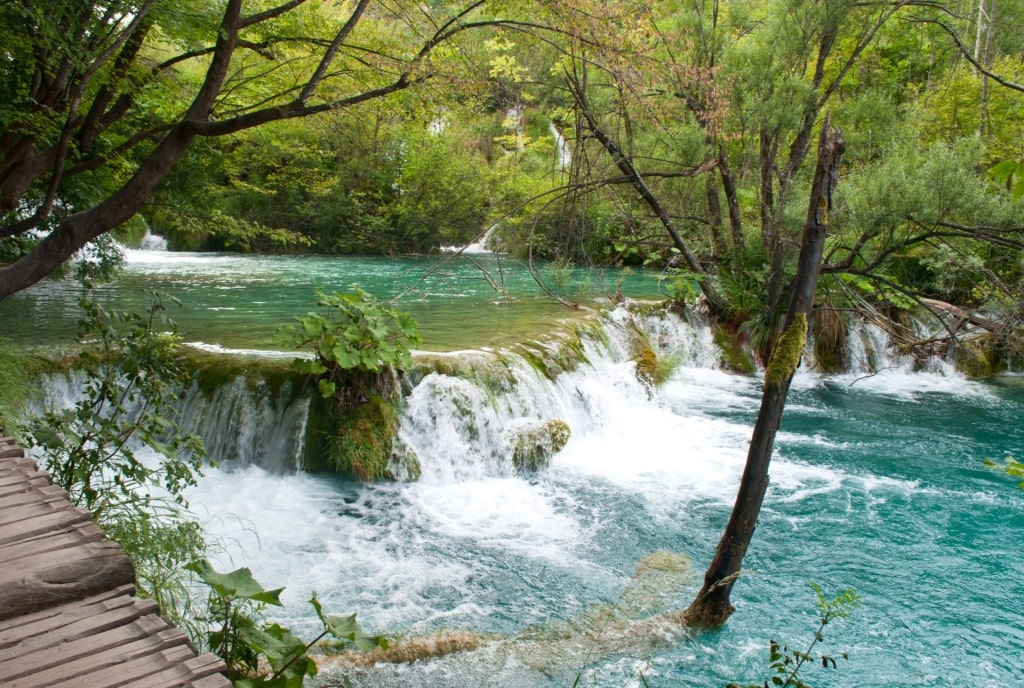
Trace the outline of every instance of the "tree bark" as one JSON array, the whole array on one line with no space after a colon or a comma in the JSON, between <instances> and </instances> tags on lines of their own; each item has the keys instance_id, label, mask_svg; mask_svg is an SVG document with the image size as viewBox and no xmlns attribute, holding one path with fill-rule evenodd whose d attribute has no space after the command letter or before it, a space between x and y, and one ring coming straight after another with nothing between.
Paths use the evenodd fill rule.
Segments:
<instances>
[{"instance_id":1,"label":"tree bark","mask_svg":"<svg viewBox=\"0 0 1024 688\"><path fill-rule=\"evenodd\" d=\"M722 625L735 609L730 601L731 590L741 571L742 561L752 538L769 481L768 471L775 437L780 424L787 394L806 341L808 317L812 309L822 258L832 199L845 142L840 131L832 128L830 117L826 116L819 141L818 158L802 240L799 261L784 329L767 366L762 401L750 443L745 467L734 507L713 559L706 572L703 586L683 616L685 623L692 627L716 627Z\"/></svg>"}]
</instances>

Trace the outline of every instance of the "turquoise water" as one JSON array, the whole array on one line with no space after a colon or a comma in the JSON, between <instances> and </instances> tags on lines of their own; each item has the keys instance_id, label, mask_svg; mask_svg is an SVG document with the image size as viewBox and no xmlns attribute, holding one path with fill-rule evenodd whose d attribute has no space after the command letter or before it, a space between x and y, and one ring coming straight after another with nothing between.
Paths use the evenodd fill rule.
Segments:
<instances>
[{"instance_id":1,"label":"turquoise water","mask_svg":"<svg viewBox=\"0 0 1024 688\"><path fill-rule=\"evenodd\" d=\"M733 600L738 609L723 629L691 639L638 633L596 643L586 619L600 605L615 604L640 561L658 549L682 553L694 559L693 576L647 613L681 609L690 601L731 508L760 394L760 380L721 373L696 350L709 346L707 333L680 324L659 334L685 363L653 396L638 384L629 356L594 347L588 364L552 383L524 377L497 397L458 379L437 376L424 380L407 400L400 431L425 464L421 482L365 486L334 477L274 474L243 463L211 470L189 497L195 511L221 545L220 568L247 565L266 587L285 586L285 608L274 615L310 637L316 629L306 601L315 590L331 613L355 612L369 631L413 637L452 628L486 635L484 648L428 662L346 671L356 686L492 686L506 688L590 686L722 686L731 681L760 684L767 676L768 639L806 648L816 626L811 581L832 593L851 587L863 598L860 609L826 629L825 653L850 653L836 670L809 669L803 678L816 688L872 686L1024 686L1024 494L1010 478L982 467L982 459L1024 454L1024 377L1008 377L989 383L970 382L950 372L919 374L890 370L865 378L853 375L825 379L802 370L794 383L771 468L772 484ZM144 304L147 289L166 290L187 303L178 318L187 339L233 348L268 348L274 327L309 309L315 285L343 289L354 282L385 298L417 283L432 260L269 258L150 254L133 256L128 272L105 292L111 302ZM422 285L399 303L419 317L430 349L497 346L542 332L567 315L520 276L506 301L469 264ZM505 430L525 418L563 418L572 428L572 439L545 470L525 477L493 465L491 453ZM50 284L3 304L0 313L29 342L69 329L76 314L71 291ZM653 292L653 278L634 275L626 291ZM610 340L623 328L611 322Z\"/></svg>"},{"instance_id":2,"label":"turquoise water","mask_svg":"<svg viewBox=\"0 0 1024 688\"><path fill-rule=\"evenodd\" d=\"M851 587L863 598L859 610L828 627L822 652L850 655L836 670L808 669L803 678L813 686L1011 686L1024 684L1024 553L1024 494L1010 478L982 467L982 459L1019 453L1024 440L1024 390L1019 377L981 384L950 375L891 372L864 379L851 376L827 379L801 371L791 394L771 470L772 482L743 573L732 594L737 610L723 629L691 639L626 633L598 642L586 620L600 605L614 605L642 559L659 550L685 553L696 563L689 582L647 613L681 609L690 601L731 508L760 394L759 380L686 365L651 399L636 383L630 362L591 354L591 365L530 392L516 386L520 401L499 401L497 413L467 390L464 382L438 376L435 389L409 398L401 430L425 463L419 483L363 486L338 478L272 475L254 467L225 467L208 476L191 499L215 531L231 543L232 563L249 565L266 585L285 586L287 608L274 616L311 634L315 625L303 603L313 590L337 612L358 611L362 624L376 632L418 637L440 629L469 630L491 638L484 648L434 661L364 670L325 671L328 683L345 673L358 686L545 686L639 686L682 686L724 687L729 681L759 683L766 678L769 638L805 649L817 625L811 581L831 594ZM573 438L548 469L530 477L480 466L475 438L514 422L517 415L563 418L573 428ZM479 403L472 430L451 409Z\"/></svg>"},{"instance_id":3,"label":"turquoise water","mask_svg":"<svg viewBox=\"0 0 1024 688\"><path fill-rule=\"evenodd\" d=\"M545 295L522 262L485 255L454 257L446 254L430 258L266 256L128 251L128 261L122 273L110 283L97 286L99 297L104 305L142 312L151 305L153 291L180 299L182 307L168 309L186 340L239 349L271 349L276 328L315 308L317 286L327 291L349 291L354 285L385 301L398 297L396 306L411 313L419 323L424 349L444 351L469 347L500 346L535 337L536 333L574 316L574 312ZM81 290L71 280L42 283L0 304L0 316L17 325L10 333L11 340L26 344L54 338L73 339ZM561 270L543 264L537 267L541 277L567 300L588 302L615 294L620 273L598 270ZM651 296L658 293L657 274L634 271L623 276L626 295Z\"/></svg>"}]
</instances>

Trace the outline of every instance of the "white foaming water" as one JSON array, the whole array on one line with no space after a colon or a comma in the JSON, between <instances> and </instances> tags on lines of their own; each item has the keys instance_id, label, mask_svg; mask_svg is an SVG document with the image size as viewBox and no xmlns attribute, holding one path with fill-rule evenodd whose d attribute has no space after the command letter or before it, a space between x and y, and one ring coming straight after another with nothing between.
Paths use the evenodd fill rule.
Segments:
<instances>
[{"instance_id":1,"label":"white foaming water","mask_svg":"<svg viewBox=\"0 0 1024 688\"><path fill-rule=\"evenodd\" d=\"M557 127L554 122L549 122L549 130L553 138L556 152L559 169L564 170L568 169L572 162L572 153L567 142Z\"/></svg>"},{"instance_id":2,"label":"white foaming water","mask_svg":"<svg viewBox=\"0 0 1024 688\"><path fill-rule=\"evenodd\" d=\"M497 253L498 251L492 245L493 234L499 225L492 225L481 235L474 241L464 246L441 246L440 251L444 253L457 253L471 255L480 255Z\"/></svg>"},{"instance_id":3,"label":"white foaming water","mask_svg":"<svg viewBox=\"0 0 1024 688\"><path fill-rule=\"evenodd\" d=\"M148 228L140 243L140 251L158 251L162 252L168 250L168 244L167 239L159 235L153 234Z\"/></svg>"}]
</instances>

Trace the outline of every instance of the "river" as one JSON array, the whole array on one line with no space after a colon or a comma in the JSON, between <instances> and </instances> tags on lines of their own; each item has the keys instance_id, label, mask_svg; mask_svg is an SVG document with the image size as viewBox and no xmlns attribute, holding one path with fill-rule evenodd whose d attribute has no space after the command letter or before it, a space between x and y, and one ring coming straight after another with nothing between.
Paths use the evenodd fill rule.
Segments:
<instances>
[{"instance_id":1,"label":"river","mask_svg":"<svg viewBox=\"0 0 1024 688\"><path fill-rule=\"evenodd\" d=\"M810 668L802 678L817 688L867 686L1007 686L1024 684L1024 553L1024 494L1010 478L982 466L983 459L1019 455L1024 444L1024 378L1009 375L990 382L968 381L943 365L915 374L892 358L883 370L828 377L801 368L795 379L778 439L765 506L733 598L737 610L723 629L691 639L625 634L615 641L588 642L599 629L621 621L614 613L640 562L659 550L692 557L694 574L667 582L623 616L648 616L684 607L695 592L731 508L760 394L760 380L720 371L708 332L680 321L646 325L660 349L681 361L668 383L652 393L637 381L633 364L617 339L626 316L620 309L607 318L607 341L587 343L588 362L550 382L523 365L514 369L518 384L496 396L461 378L426 376L405 401L401 434L423 461L423 478L417 483L362 485L339 477L273 472L235 461L210 471L188 498L219 546L218 566L249 566L265 587L287 587L274 617L310 636L316 624L306 601L314 590L332 614L355 612L368 632L420 637L446 628L483 634L483 647L436 660L347 671L355 686L724 686L731 681L760 684L767 676L769 638L803 650L817 627L811 581L831 594L850 587L862 597L859 609L826 628L824 652L850 655L834 669ZM176 272L175 257L154 258L122 285L180 285L178 296L208 319L185 337L233 348L265 348L269 340L246 325L248 302L282 305L287 259L211 258L203 279ZM564 419L573 435L548 469L522 476L495 458L503 427L529 417ZM435 336L439 350L463 348L467 343ZM295 294L311 294L316 277L295 288ZM504 333L486 344L504 346ZM193 266L206 258L179 258ZM470 323L457 328L476 337Z\"/></svg>"}]
</instances>

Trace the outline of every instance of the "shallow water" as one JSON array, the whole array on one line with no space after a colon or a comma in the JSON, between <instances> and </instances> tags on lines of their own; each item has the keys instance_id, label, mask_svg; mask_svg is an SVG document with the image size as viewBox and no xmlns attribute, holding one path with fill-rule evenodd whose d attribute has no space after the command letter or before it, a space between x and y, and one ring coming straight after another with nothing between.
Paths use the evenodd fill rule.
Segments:
<instances>
[{"instance_id":1,"label":"shallow water","mask_svg":"<svg viewBox=\"0 0 1024 688\"><path fill-rule=\"evenodd\" d=\"M769 638L805 648L815 628L812 580L832 594L851 587L863 598L860 610L827 628L824 652L851 654L834 672L810 669L804 679L816 686L1007 686L1024 680L1024 626L1019 612L1024 585L1020 535L1024 530L1024 495L1009 478L981 467L982 459L1019 451L1023 439L1024 397L1018 384L976 384L953 376L894 374L861 380L798 376L777 445L769 494L733 600L738 609L723 630L667 644L632 639L607 648L546 642L547 633L617 600L639 561L657 549L686 553L701 568L710 558L734 496L759 395L759 382L704 368L682 368L654 400L635 384L630 362L599 360L552 385L547 403L573 426L573 438L548 469L528 478L498 471L426 470L420 483L362 486L339 478L272 475L251 466L212 472L191 498L213 530L230 543L235 563L249 565L264 584L287 587L281 618L311 633L313 623L304 602L314 589L332 611L357 611L364 626L375 632L419 635L442 629L470 630L506 639L444 660L350 673L359 686L569 686L581 675L580 685L639 686L641 673L651 686L724 686L728 681L759 682L765 678ZM647 613L683 608L699 586L696 573L684 594ZM433 437L440 458L471 450Z\"/></svg>"},{"instance_id":2,"label":"shallow water","mask_svg":"<svg viewBox=\"0 0 1024 688\"><path fill-rule=\"evenodd\" d=\"M234 349L272 349L275 329L316 308L316 289L345 292L356 286L385 301L398 297L396 306L411 313L419 324L424 349L442 351L489 346L505 346L528 339L579 315L544 294L523 262L487 255L410 258L240 255L129 250L124 271L111 282L97 286L98 297L105 306L142 312L152 304L152 291L181 300L182 307L167 306L186 341L207 343ZM27 345L43 340L72 339L80 313L77 304L82 293L72 280L43 282L0 303L0 317L14 324L8 336L11 341ZM586 304L615 294L620 278L626 295L651 296L658 294L657 274L643 271L561 270L539 263L538 275L569 301Z\"/></svg>"}]
</instances>

